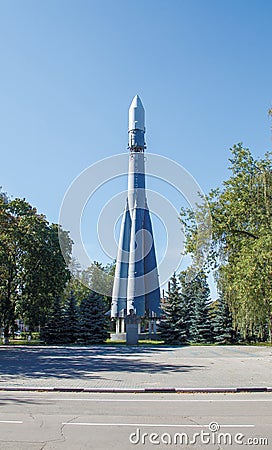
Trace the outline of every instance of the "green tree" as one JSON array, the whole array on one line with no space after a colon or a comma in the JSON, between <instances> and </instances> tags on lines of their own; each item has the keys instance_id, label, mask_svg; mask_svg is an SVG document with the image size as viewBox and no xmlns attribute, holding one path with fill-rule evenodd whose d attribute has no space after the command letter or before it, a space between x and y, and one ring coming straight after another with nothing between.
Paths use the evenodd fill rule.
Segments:
<instances>
[{"instance_id":1,"label":"green tree","mask_svg":"<svg viewBox=\"0 0 272 450\"><path fill-rule=\"evenodd\" d=\"M40 338L47 344L62 344L66 343L66 330L67 330L65 317L64 314L60 297L55 297L53 305L52 310L51 310L46 323L41 329Z\"/></svg>"},{"instance_id":2,"label":"green tree","mask_svg":"<svg viewBox=\"0 0 272 450\"><path fill-rule=\"evenodd\" d=\"M65 329L65 343L76 343L80 338L80 320L79 309L77 301L73 291L71 291L69 296L66 300L64 309Z\"/></svg>"},{"instance_id":3,"label":"green tree","mask_svg":"<svg viewBox=\"0 0 272 450\"><path fill-rule=\"evenodd\" d=\"M109 310L111 306L111 300L113 285L115 269L115 262L111 264L104 266L96 261L90 265L87 269L82 272L82 279L85 285L87 285L93 291L103 296L104 299L108 306Z\"/></svg>"},{"instance_id":4,"label":"green tree","mask_svg":"<svg viewBox=\"0 0 272 450\"><path fill-rule=\"evenodd\" d=\"M182 298L180 286L177 278L175 273L171 278L165 304L163 307L164 313L163 317L160 322L159 329L161 336L165 343L170 344L185 344L187 341L187 325L185 317L184 305L182 303Z\"/></svg>"},{"instance_id":5,"label":"green tree","mask_svg":"<svg viewBox=\"0 0 272 450\"><path fill-rule=\"evenodd\" d=\"M233 321L232 316L227 303L224 297L221 293L218 299L213 307L211 314L212 322L213 334L213 338L216 343L225 344L230 344L236 342L236 334L233 328Z\"/></svg>"},{"instance_id":6,"label":"green tree","mask_svg":"<svg viewBox=\"0 0 272 450\"><path fill-rule=\"evenodd\" d=\"M100 263L96 262L92 263L87 269L82 269L75 259L72 259L70 266L71 277L65 289L67 297L72 289L79 304L91 291L96 292L102 296L106 303L109 310L110 308L113 282L115 270L115 262L104 266Z\"/></svg>"},{"instance_id":7,"label":"green tree","mask_svg":"<svg viewBox=\"0 0 272 450\"><path fill-rule=\"evenodd\" d=\"M6 342L8 342L9 331L14 325L15 318L19 316L29 324L31 329L45 321L46 313L50 308L55 297L61 294L69 278L70 274L60 249L58 237L58 226L54 224L50 225L43 214L38 214L36 209L24 200L18 199L11 200L2 195L0 200L0 316ZM67 232L60 231L66 244L67 259L69 258L72 243Z\"/></svg>"},{"instance_id":8,"label":"green tree","mask_svg":"<svg viewBox=\"0 0 272 450\"><path fill-rule=\"evenodd\" d=\"M190 281L188 286L193 307L192 312L190 327L190 342L205 343L212 341L212 337L211 320L209 310L210 292L209 287L207 281L207 277L203 270L194 278Z\"/></svg>"},{"instance_id":9,"label":"green tree","mask_svg":"<svg viewBox=\"0 0 272 450\"><path fill-rule=\"evenodd\" d=\"M186 330L186 339L188 342L192 340L191 331L192 323L194 312L195 295L194 288L193 279L190 275L190 268L189 268L181 273L179 279L180 279L181 287L182 311L182 315L184 326Z\"/></svg>"},{"instance_id":10,"label":"green tree","mask_svg":"<svg viewBox=\"0 0 272 450\"><path fill-rule=\"evenodd\" d=\"M234 328L246 338L252 336L258 330L260 340L265 329L269 329L270 342L272 339L272 206L272 153L266 153L263 159L254 159L249 150L238 144L231 149L232 156L230 160L231 177L223 183L223 189L213 189L208 196L209 205L212 218L212 243L209 254L209 262L213 268L217 268L217 278L219 289L223 291L233 317ZM183 210L181 216L181 220L187 229L187 250L193 253L195 246L196 226L189 211Z\"/></svg>"},{"instance_id":11,"label":"green tree","mask_svg":"<svg viewBox=\"0 0 272 450\"><path fill-rule=\"evenodd\" d=\"M70 278L66 285L64 292L64 298L69 298L71 291L72 291L77 301L78 306L81 302L90 292L89 280L86 280L84 273L76 259L72 258L69 266L70 272Z\"/></svg>"},{"instance_id":12,"label":"green tree","mask_svg":"<svg viewBox=\"0 0 272 450\"><path fill-rule=\"evenodd\" d=\"M83 299L80 305L80 342L87 344L92 344L103 343L108 337L108 329L109 323L108 319L105 315L106 310L105 303L102 296L92 291Z\"/></svg>"}]
</instances>

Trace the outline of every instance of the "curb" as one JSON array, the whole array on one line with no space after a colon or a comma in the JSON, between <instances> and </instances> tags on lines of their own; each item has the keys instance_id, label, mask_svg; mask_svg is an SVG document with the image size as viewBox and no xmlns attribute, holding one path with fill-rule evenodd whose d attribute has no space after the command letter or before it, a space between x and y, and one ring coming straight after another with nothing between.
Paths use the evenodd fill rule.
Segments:
<instances>
[{"instance_id":1,"label":"curb","mask_svg":"<svg viewBox=\"0 0 272 450\"><path fill-rule=\"evenodd\" d=\"M155 393L153 394L162 393L178 393L182 394L197 393L241 393L264 392L272 392L272 387L248 387L226 388L162 388L98 388L56 387L9 387L1 386L0 391L13 392L70 392L78 393L76 392L87 393Z\"/></svg>"}]
</instances>

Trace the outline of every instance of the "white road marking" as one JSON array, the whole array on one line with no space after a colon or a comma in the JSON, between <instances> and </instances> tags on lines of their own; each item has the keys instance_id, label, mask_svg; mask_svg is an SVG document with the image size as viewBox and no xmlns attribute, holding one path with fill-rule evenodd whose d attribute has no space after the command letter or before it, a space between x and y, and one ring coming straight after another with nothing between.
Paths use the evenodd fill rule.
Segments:
<instances>
[{"instance_id":1,"label":"white road marking","mask_svg":"<svg viewBox=\"0 0 272 450\"><path fill-rule=\"evenodd\" d=\"M15 421L9 420L11 421L7 420L0 420L0 423L5 424L21 424L24 422L22 421Z\"/></svg>"},{"instance_id":2,"label":"white road marking","mask_svg":"<svg viewBox=\"0 0 272 450\"><path fill-rule=\"evenodd\" d=\"M272 402L272 398L268 399L198 399L200 400L194 399L117 399L119 398L114 399L110 399L80 398L48 398L45 400L52 401L74 401L97 402L117 402L115 403L124 402L209 402L265 402Z\"/></svg>"},{"instance_id":3,"label":"white road marking","mask_svg":"<svg viewBox=\"0 0 272 450\"><path fill-rule=\"evenodd\" d=\"M61 424L63 425L67 425L90 426L119 426L126 427L124 426L143 427L179 427L202 428L209 428L210 424L206 425L206 424L202 425L194 424L196 425L188 424L153 424L155 423L150 424L144 423L145 424L137 423L102 423L80 422L65 422ZM220 424L220 428L224 427L233 428L251 428L255 427L255 425L249 424L240 425L236 425Z\"/></svg>"}]
</instances>

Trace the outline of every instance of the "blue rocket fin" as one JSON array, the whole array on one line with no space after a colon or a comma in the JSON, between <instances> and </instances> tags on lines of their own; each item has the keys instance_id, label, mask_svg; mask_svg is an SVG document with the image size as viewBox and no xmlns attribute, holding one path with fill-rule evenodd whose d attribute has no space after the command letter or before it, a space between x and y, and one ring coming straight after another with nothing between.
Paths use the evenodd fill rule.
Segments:
<instances>
[{"instance_id":1,"label":"blue rocket fin","mask_svg":"<svg viewBox=\"0 0 272 450\"><path fill-rule=\"evenodd\" d=\"M161 316L160 299L160 290L158 273L153 234L152 225L149 210L147 204L146 205L144 216L144 221L143 228L149 233L146 234L144 254L145 254L144 262L145 284L145 304L146 310L149 317L153 312L157 316Z\"/></svg>"}]
</instances>

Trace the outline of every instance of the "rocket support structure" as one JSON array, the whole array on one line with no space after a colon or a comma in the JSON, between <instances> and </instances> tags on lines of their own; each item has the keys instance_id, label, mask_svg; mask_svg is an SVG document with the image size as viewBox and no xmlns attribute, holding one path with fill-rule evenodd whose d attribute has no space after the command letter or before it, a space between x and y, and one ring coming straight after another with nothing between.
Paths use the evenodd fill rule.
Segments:
<instances>
[{"instance_id":1,"label":"rocket support structure","mask_svg":"<svg viewBox=\"0 0 272 450\"><path fill-rule=\"evenodd\" d=\"M145 112L140 97L136 95L131 104L129 111L129 146L128 195L122 220L112 297L111 317L116 320L116 333L124 333L126 318L131 315L139 319L145 317L149 319L149 328L155 330L155 319L160 316L160 291L158 273L152 226L145 190L145 155L144 151L146 147L145 140Z\"/></svg>"}]
</instances>

